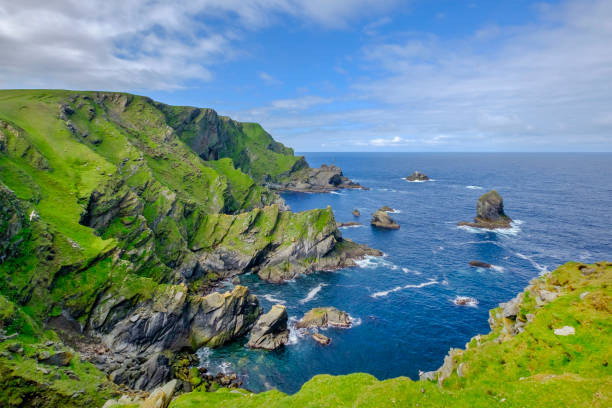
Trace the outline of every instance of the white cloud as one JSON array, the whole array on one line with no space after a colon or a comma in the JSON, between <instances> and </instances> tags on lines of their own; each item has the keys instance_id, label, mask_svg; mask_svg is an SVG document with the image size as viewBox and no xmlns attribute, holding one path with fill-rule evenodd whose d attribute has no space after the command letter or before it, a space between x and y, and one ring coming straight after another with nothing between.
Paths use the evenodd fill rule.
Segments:
<instances>
[{"instance_id":1,"label":"white cloud","mask_svg":"<svg viewBox=\"0 0 612 408\"><path fill-rule=\"evenodd\" d=\"M170 89L183 87L187 80L211 80L214 65L242 55L239 43L245 32L281 22L290 16L304 24L314 24L329 28L343 28L356 19L386 10L394 4L395 0L374 1L370 0L313 0L306 2L295 0L101 0L95 1L57 0L49 1L22 0L0 2L0 87L57 87L125 90ZM224 24L210 25L212 20L221 20Z\"/></svg>"},{"instance_id":2,"label":"white cloud","mask_svg":"<svg viewBox=\"0 0 612 408\"><path fill-rule=\"evenodd\" d=\"M258 75L261 80L268 85L281 85L283 82L279 80L271 75L265 72L260 72Z\"/></svg>"},{"instance_id":3,"label":"white cloud","mask_svg":"<svg viewBox=\"0 0 612 408\"><path fill-rule=\"evenodd\" d=\"M328 148L344 149L353 146L371 146L375 148L423 150L582 150L599 151L612 149L612 2L604 0L592 1L571 0L560 5L543 7L540 22L522 26L497 26L475 27L473 35L458 39L441 39L427 33L386 36L397 40L367 45L357 65L369 67L369 76L353 81L351 94L335 97L334 112L267 112L259 118L274 135L301 150L309 149L312 140L325 140ZM358 108L347 106L343 111L337 102L348 99L362 101Z\"/></svg>"}]
</instances>

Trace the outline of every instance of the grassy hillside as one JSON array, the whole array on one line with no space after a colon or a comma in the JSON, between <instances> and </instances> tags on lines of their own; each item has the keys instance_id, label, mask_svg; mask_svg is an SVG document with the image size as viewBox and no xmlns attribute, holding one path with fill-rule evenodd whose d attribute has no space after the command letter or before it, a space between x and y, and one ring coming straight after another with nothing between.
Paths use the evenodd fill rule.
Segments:
<instances>
[{"instance_id":1,"label":"grassy hillside","mask_svg":"<svg viewBox=\"0 0 612 408\"><path fill-rule=\"evenodd\" d=\"M260 185L264 174L274 177L291 169L301 158L293 156L293 151L274 141L259 125L241 123L217 116L213 110L167 106L143 97L121 93L83 92L48 90L0 90L0 294L3 317L0 329L0 406L27 406L33 398L40 398L39 406L59 406L104 400L115 388L95 367L74 357L68 368L38 365L38 354L44 351L55 353L67 348L46 325L51 319L66 319L79 331L100 330L105 332L137 306L157 295L172 292L179 285L187 285L191 294L206 292L221 276L203 268L199 260L210 251L242 253L246 269L289 240L294 244L317 242L330 233L332 248L337 230L330 208L297 214L279 211L284 205L279 195ZM309 230L294 229L310 219L317 220ZM79 381L87 381L88 387L79 387ZM240 240L249 237L250 247Z\"/></svg>"},{"instance_id":2,"label":"grassy hillside","mask_svg":"<svg viewBox=\"0 0 612 408\"><path fill-rule=\"evenodd\" d=\"M274 390L259 394L221 390L214 393L195 392L179 396L171 405L172 408L242 407L405 407L409 406L430 407L452 406L457 407L609 407L612 403L612 321L611 317L612 307L612 263L587 265L568 263L548 275L533 281L522 297L518 314L515 319L503 318L503 308L491 310L492 331L487 335L477 336L468 343L465 350L452 350L440 371L436 374L438 381L414 381L401 377L380 382L368 374L354 374L343 376L319 375L307 382L298 393L289 396ZM575 327L575 335L563 336L554 334L554 329L564 326ZM543 291L553 293L556 299L544 305L535 294ZM520 333L512 330L521 326Z\"/></svg>"}]
</instances>

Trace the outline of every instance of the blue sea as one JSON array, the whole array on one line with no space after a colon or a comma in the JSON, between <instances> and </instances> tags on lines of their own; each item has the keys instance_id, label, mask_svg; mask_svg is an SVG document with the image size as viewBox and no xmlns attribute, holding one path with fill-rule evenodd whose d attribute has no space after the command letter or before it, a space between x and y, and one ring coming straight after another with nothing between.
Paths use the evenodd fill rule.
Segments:
<instances>
[{"instance_id":1,"label":"blue sea","mask_svg":"<svg viewBox=\"0 0 612 408\"><path fill-rule=\"evenodd\" d=\"M366 372L380 379L402 376L418 379L418 371L437 370L450 347L462 347L475 334L488 332L488 310L517 295L533 278L570 260L589 262L612 259L612 154L428 153L305 153L309 165L334 164L340 166L346 176L368 187L368 191L348 190L327 194L283 194L294 212L332 206L337 221L359 221L364 226L342 229L343 236L384 251L385 257L366 259L358 267L332 272L321 272L279 285L262 282L255 276L244 275L241 280L255 293L266 310L276 303L286 304L292 324L312 307L334 306L349 313L354 324L350 329L328 329L323 332L333 340L329 346L323 348L306 335L292 328L291 343L281 350L272 352L248 350L242 341L214 350L199 350L201 364L213 371L235 372L243 378L244 387L257 392L273 388L290 393L295 392L314 375ZM515 220L512 229L492 232L455 225L461 220L472 221L478 196L495 188L503 196L506 213ZM394 231L377 230L369 226L371 214L385 204L396 209L391 215L402 227ZM413 184L402 179L416 170L424 172L433 180ZM458 306L453 303L457 296L467 296L476 300L469 306ZM495 265L490 269L473 268L467 264L471 260L479 260ZM357 208L362 214L355 219L350 211Z\"/></svg>"}]
</instances>

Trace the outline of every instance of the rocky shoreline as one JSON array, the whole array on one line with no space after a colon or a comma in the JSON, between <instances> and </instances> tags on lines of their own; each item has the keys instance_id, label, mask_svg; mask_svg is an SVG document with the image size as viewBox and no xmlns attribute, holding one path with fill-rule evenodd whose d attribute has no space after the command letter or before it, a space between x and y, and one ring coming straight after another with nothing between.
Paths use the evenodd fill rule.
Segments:
<instances>
[{"instance_id":1,"label":"rocky shoreline","mask_svg":"<svg viewBox=\"0 0 612 408\"><path fill-rule=\"evenodd\" d=\"M359 184L352 181L343 175L342 171L338 166L322 164L319 168L311 168L306 165L296 170L292 169L291 175L279 177L279 180L266 182L265 186L276 191L311 193L322 193L334 191L342 189L354 189L367 190L367 188Z\"/></svg>"}]
</instances>

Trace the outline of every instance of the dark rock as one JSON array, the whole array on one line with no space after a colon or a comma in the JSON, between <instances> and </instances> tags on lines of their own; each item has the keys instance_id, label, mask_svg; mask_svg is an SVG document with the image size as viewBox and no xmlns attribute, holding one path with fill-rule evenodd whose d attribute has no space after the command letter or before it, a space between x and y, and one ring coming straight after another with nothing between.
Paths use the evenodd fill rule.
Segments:
<instances>
[{"instance_id":1,"label":"dark rock","mask_svg":"<svg viewBox=\"0 0 612 408\"><path fill-rule=\"evenodd\" d=\"M333 307L321 307L309 310L296 325L297 328L325 328L329 326L336 327L347 328L351 326L350 316L345 312Z\"/></svg>"},{"instance_id":2,"label":"dark rock","mask_svg":"<svg viewBox=\"0 0 612 408\"><path fill-rule=\"evenodd\" d=\"M458 225L463 226L467 226L490 229L503 228L510 228L512 220L504 213L503 202L502 198L494 189L489 192L484 194L478 199L477 206L477 214L473 222L459 222Z\"/></svg>"},{"instance_id":3,"label":"dark rock","mask_svg":"<svg viewBox=\"0 0 612 408\"><path fill-rule=\"evenodd\" d=\"M399 229L400 227L385 211L379 210L372 215L371 225L378 228L389 229Z\"/></svg>"},{"instance_id":4,"label":"dark rock","mask_svg":"<svg viewBox=\"0 0 612 408\"><path fill-rule=\"evenodd\" d=\"M246 347L273 350L287 343L289 338L289 331L287 328L287 322L288 318L285 306L279 305L274 305L268 313L261 315L252 328L250 338Z\"/></svg>"},{"instance_id":5,"label":"dark rock","mask_svg":"<svg viewBox=\"0 0 612 408\"><path fill-rule=\"evenodd\" d=\"M473 267L487 268L491 268L493 266L490 264L485 262L474 260L473 260L469 262L469 265Z\"/></svg>"},{"instance_id":6,"label":"dark rock","mask_svg":"<svg viewBox=\"0 0 612 408\"><path fill-rule=\"evenodd\" d=\"M354 209L352 212L352 215L355 217L359 217L360 215L360 211L358 209Z\"/></svg>"},{"instance_id":7,"label":"dark rock","mask_svg":"<svg viewBox=\"0 0 612 408\"><path fill-rule=\"evenodd\" d=\"M322 334L318 333L314 333L312 336L313 339L317 342L322 345L329 345L331 341L332 340L328 337Z\"/></svg>"},{"instance_id":8,"label":"dark rock","mask_svg":"<svg viewBox=\"0 0 612 408\"><path fill-rule=\"evenodd\" d=\"M408 181L427 181L431 179L425 174L418 171L414 171L411 175L405 178Z\"/></svg>"},{"instance_id":9,"label":"dark rock","mask_svg":"<svg viewBox=\"0 0 612 408\"><path fill-rule=\"evenodd\" d=\"M58 366L68 366L71 360L74 355L71 351L61 351L42 359L40 354L38 360L42 363ZM47 351L42 353L48 353Z\"/></svg>"}]
</instances>

